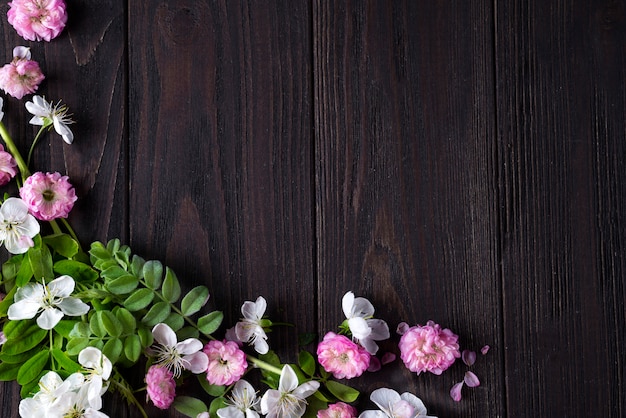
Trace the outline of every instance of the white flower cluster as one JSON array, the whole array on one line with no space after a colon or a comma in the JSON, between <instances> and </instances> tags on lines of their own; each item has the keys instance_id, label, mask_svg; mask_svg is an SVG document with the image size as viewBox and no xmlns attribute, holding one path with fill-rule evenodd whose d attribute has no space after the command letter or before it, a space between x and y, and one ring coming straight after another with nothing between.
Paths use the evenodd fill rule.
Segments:
<instances>
[{"instance_id":1,"label":"white flower cluster","mask_svg":"<svg viewBox=\"0 0 626 418\"><path fill-rule=\"evenodd\" d=\"M99 411L102 407L102 396L108 388L108 380L112 371L112 363L100 350L94 347L87 347L80 352L78 358L79 363L83 366L83 370L72 374L64 380L54 371L47 372L39 381L39 390L33 397L22 399L18 407L21 418L61 418L69 416L74 417L97 418L109 418L106 414Z\"/></svg>"}]
</instances>

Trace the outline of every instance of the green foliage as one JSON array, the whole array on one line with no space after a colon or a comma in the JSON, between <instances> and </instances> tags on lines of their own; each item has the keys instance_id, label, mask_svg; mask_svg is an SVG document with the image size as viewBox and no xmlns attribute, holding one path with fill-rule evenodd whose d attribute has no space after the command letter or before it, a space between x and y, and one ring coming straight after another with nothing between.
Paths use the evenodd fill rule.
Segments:
<instances>
[{"instance_id":1,"label":"green foliage","mask_svg":"<svg viewBox=\"0 0 626 418\"><path fill-rule=\"evenodd\" d=\"M180 395L182 396L177 396L172 406L179 412L189 417L194 418L199 414L208 410L206 404L200 400L196 398Z\"/></svg>"}]
</instances>

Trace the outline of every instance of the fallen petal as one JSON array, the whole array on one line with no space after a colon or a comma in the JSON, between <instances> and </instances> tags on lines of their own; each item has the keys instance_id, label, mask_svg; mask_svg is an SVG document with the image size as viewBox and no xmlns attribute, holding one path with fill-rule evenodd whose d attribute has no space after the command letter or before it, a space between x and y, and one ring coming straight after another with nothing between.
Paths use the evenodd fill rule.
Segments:
<instances>
[{"instance_id":1,"label":"fallen petal","mask_svg":"<svg viewBox=\"0 0 626 418\"><path fill-rule=\"evenodd\" d=\"M396 357L397 356L393 353L391 352L387 352L385 353L384 353L381 359L382 366L383 365L385 365L395 361Z\"/></svg>"},{"instance_id":2,"label":"fallen petal","mask_svg":"<svg viewBox=\"0 0 626 418\"><path fill-rule=\"evenodd\" d=\"M483 355L488 354L486 353L490 350L490 346L489 345L485 345L485 346L480 349L482 350L480 350Z\"/></svg>"},{"instance_id":3,"label":"fallen petal","mask_svg":"<svg viewBox=\"0 0 626 418\"><path fill-rule=\"evenodd\" d=\"M459 382L452 387L450 391L450 395L454 401L458 402L460 401L462 397L461 392L464 382Z\"/></svg>"},{"instance_id":4,"label":"fallen petal","mask_svg":"<svg viewBox=\"0 0 626 418\"><path fill-rule=\"evenodd\" d=\"M473 351L468 350L464 350L462 353L462 360L467 366L471 366L475 363L476 357L476 353Z\"/></svg>"},{"instance_id":5,"label":"fallen petal","mask_svg":"<svg viewBox=\"0 0 626 418\"><path fill-rule=\"evenodd\" d=\"M473 372L469 371L468 370L465 374L464 379L465 384L469 387L476 387L480 385L480 382L478 378Z\"/></svg>"}]
</instances>

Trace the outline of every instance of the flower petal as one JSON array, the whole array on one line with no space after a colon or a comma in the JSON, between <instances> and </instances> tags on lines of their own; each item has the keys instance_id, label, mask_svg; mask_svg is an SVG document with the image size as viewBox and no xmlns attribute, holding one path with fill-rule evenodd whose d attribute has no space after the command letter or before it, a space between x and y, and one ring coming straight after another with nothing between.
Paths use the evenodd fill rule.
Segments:
<instances>
[{"instance_id":1,"label":"flower petal","mask_svg":"<svg viewBox=\"0 0 626 418\"><path fill-rule=\"evenodd\" d=\"M285 365L282 370L279 381L279 391L284 392L291 392L295 390L298 386L298 380L297 376L294 371L289 365Z\"/></svg>"},{"instance_id":2,"label":"flower petal","mask_svg":"<svg viewBox=\"0 0 626 418\"><path fill-rule=\"evenodd\" d=\"M345 294L344 295L342 299L342 309L347 319L351 318L352 314L352 309L354 304L354 300L355 296L354 296L353 292L350 291Z\"/></svg>"},{"instance_id":3,"label":"flower petal","mask_svg":"<svg viewBox=\"0 0 626 418\"><path fill-rule=\"evenodd\" d=\"M367 319L367 324L371 329L371 333L369 336L369 338L379 341L384 340L390 338L390 334L389 329L387 324L384 320L376 319Z\"/></svg>"},{"instance_id":4,"label":"flower petal","mask_svg":"<svg viewBox=\"0 0 626 418\"><path fill-rule=\"evenodd\" d=\"M354 338L361 340L366 338L370 335L372 331L370 327L368 326L367 322L364 318L360 317L353 317L348 319L348 325L352 334Z\"/></svg>"},{"instance_id":5,"label":"flower petal","mask_svg":"<svg viewBox=\"0 0 626 418\"><path fill-rule=\"evenodd\" d=\"M79 299L71 297L67 297L56 305L63 311L63 313L69 316L79 316L85 314L89 311L90 307Z\"/></svg>"},{"instance_id":6,"label":"flower petal","mask_svg":"<svg viewBox=\"0 0 626 418\"><path fill-rule=\"evenodd\" d=\"M414 409L414 411L417 416L424 415L428 412L424 404L420 398L413 394L408 392L404 392L401 396L400 394L401 399L411 404Z\"/></svg>"},{"instance_id":7,"label":"flower petal","mask_svg":"<svg viewBox=\"0 0 626 418\"><path fill-rule=\"evenodd\" d=\"M217 416L220 418L242 418L243 414L241 410L238 407L231 405L224 408L221 408L216 411ZM207 412L207 417L209 416ZM200 415L197 416L200 417Z\"/></svg>"},{"instance_id":8,"label":"flower petal","mask_svg":"<svg viewBox=\"0 0 626 418\"><path fill-rule=\"evenodd\" d=\"M63 317L63 312L55 308L46 308L42 313L37 319L36 321L39 327L43 329L49 330L54 328Z\"/></svg>"},{"instance_id":9,"label":"flower petal","mask_svg":"<svg viewBox=\"0 0 626 418\"><path fill-rule=\"evenodd\" d=\"M65 298L71 295L75 287L75 283L74 279L70 276L66 275L62 275L49 283L47 287L48 287L49 292L55 296Z\"/></svg>"},{"instance_id":10,"label":"flower petal","mask_svg":"<svg viewBox=\"0 0 626 418\"><path fill-rule=\"evenodd\" d=\"M261 414L268 415L275 407L281 399L281 392L278 390L268 389L264 394L260 402L261 410Z\"/></svg>"},{"instance_id":11,"label":"flower petal","mask_svg":"<svg viewBox=\"0 0 626 418\"><path fill-rule=\"evenodd\" d=\"M189 338L179 343L175 344L176 349L179 353L183 355L187 355L195 353L202 350L203 346L202 342L195 338Z\"/></svg>"},{"instance_id":12,"label":"flower petal","mask_svg":"<svg viewBox=\"0 0 626 418\"><path fill-rule=\"evenodd\" d=\"M367 410L362 412L359 416L359 418L388 418L386 414L383 412L379 410Z\"/></svg>"},{"instance_id":13,"label":"flower petal","mask_svg":"<svg viewBox=\"0 0 626 418\"><path fill-rule=\"evenodd\" d=\"M471 366L475 363L476 357L476 353L473 351L467 350L463 350L462 355L462 360L467 366Z\"/></svg>"},{"instance_id":14,"label":"flower petal","mask_svg":"<svg viewBox=\"0 0 626 418\"><path fill-rule=\"evenodd\" d=\"M177 337L175 333L168 325L163 323L159 323L153 327L152 333L155 339L159 344L170 347L174 347L177 343Z\"/></svg>"},{"instance_id":15,"label":"flower petal","mask_svg":"<svg viewBox=\"0 0 626 418\"><path fill-rule=\"evenodd\" d=\"M452 387L450 391L450 395L453 400L457 402L459 402L460 401L462 397L461 392L464 382L459 382Z\"/></svg>"},{"instance_id":16,"label":"flower petal","mask_svg":"<svg viewBox=\"0 0 626 418\"><path fill-rule=\"evenodd\" d=\"M384 409L388 408L389 405L392 405L401 400L400 394L394 390L387 388L380 388L375 390L371 393L370 398L379 408Z\"/></svg>"},{"instance_id":17,"label":"flower petal","mask_svg":"<svg viewBox=\"0 0 626 418\"><path fill-rule=\"evenodd\" d=\"M57 116L53 116L53 125L57 133L62 136L63 140L68 144L72 144L73 140L73 135L72 131L68 128L66 124L62 123Z\"/></svg>"},{"instance_id":18,"label":"flower petal","mask_svg":"<svg viewBox=\"0 0 626 418\"><path fill-rule=\"evenodd\" d=\"M297 396L303 399L308 397L317 391L320 385L319 381L310 381L304 383L296 388L292 393Z\"/></svg>"},{"instance_id":19,"label":"flower petal","mask_svg":"<svg viewBox=\"0 0 626 418\"><path fill-rule=\"evenodd\" d=\"M476 387L480 385L480 382L478 378L473 372L469 371L467 371L464 376L464 380L465 384L469 387Z\"/></svg>"},{"instance_id":20,"label":"flower petal","mask_svg":"<svg viewBox=\"0 0 626 418\"><path fill-rule=\"evenodd\" d=\"M39 301L29 299L16 302L11 305L8 310L8 319L13 320L32 319L37 313L41 308L41 304Z\"/></svg>"},{"instance_id":21,"label":"flower petal","mask_svg":"<svg viewBox=\"0 0 626 418\"><path fill-rule=\"evenodd\" d=\"M199 351L192 354L182 357L187 363L185 368L195 374L203 373L207 370L209 361L208 357L203 351Z\"/></svg>"},{"instance_id":22,"label":"flower petal","mask_svg":"<svg viewBox=\"0 0 626 418\"><path fill-rule=\"evenodd\" d=\"M370 301L363 297L359 297L354 299L354 303L352 309L352 315L366 318L368 317L372 317L375 311L373 306Z\"/></svg>"}]
</instances>

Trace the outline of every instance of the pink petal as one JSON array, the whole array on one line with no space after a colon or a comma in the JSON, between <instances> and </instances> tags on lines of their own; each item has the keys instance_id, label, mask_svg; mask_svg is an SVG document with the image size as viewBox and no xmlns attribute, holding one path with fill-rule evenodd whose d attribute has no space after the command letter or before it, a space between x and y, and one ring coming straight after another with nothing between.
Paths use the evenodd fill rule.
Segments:
<instances>
[{"instance_id":1,"label":"pink petal","mask_svg":"<svg viewBox=\"0 0 626 418\"><path fill-rule=\"evenodd\" d=\"M467 366L471 366L475 363L476 357L476 353L473 351L468 350L464 350L462 353L462 360Z\"/></svg>"},{"instance_id":2,"label":"pink petal","mask_svg":"<svg viewBox=\"0 0 626 418\"><path fill-rule=\"evenodd\" d=\"M489 345L485 345L485 346L480 349L482 350L480 350L483 355L488 354L486 353L490 350L490 346Z\"/></svg>"},{"instance_id":3,"label":"pink petal","mask_svg":"<svg viewBox=\"0 0 626 418\"><path fill-rule=\"evenodd\" d=\"M370 359L370 363L367 369L368 372L376 372L380 370L381 368L381 363L378 359L377 357L372 356Z\"/></svg>"},{"instance_id":4,"label":"pink petal","mask_svg":"<svg viewBox=\"0 0 626 418\"><path fill-rule=\"evenodd\" d=\"M207 370L209 361L208 356L203 352L198 352L182 357L189 363L185 365L185 368L195 374L203 373Z\"/></svg>"},{"instance_id":5,"label":"pink petal","mask_svg":"<svg viewBox=\"0 0 626 418\"><path fill-rule=\"evenodd\" d=\"M465 374L464 379L465 384L469 387L476 387L480 385L480 382L478 378L473 372L469 371L468 370Z\"/></svg>"},{"instance_id":6,"label":"pink petal","mask_svg":"<svg viewBox=\"0 0 626 418\"><path fill-rule=\"evenodd\" d=\"M410 328L408 324L406 322L402 322L398 324L396 332L398 333L396 334L402 335L406 333L409 329Z\"/></svg>"},{"instance_id":7,"label":"pink petal","mask_svg":"<svg viewBox=\"0 0 626 418\"><path fill-rule=\"evenodd\" d=\"M450 395L454 401L459 402L462 398L461 394L461 390L463 386L464 382L459 382L452 387L450 391Z\"/></svg>"},{"instance_id":8,"label":"pink petal","mask_svg":"<svg viewBox=\"0 0 626 418\"><path fill-rule=\"evenodd\" d=\"M395 361L396 357L395 353L387 352L385 353L384 353L381 359L382 366L383 365L385 365Z\"/></svg>"}]
</instances>

